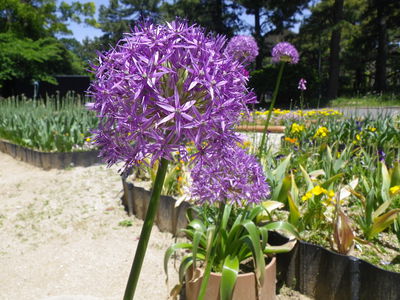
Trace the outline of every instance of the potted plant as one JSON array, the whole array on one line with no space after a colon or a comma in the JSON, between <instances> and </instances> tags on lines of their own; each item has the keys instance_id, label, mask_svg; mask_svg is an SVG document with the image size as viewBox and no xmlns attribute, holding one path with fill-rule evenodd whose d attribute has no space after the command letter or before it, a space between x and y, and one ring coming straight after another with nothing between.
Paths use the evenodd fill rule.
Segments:
<instances>
[{"instance_id":1,"label":"potted plant","mask_svg":"<svg viewBox=\"0 0 400 300\"><path fill-rule=\"evenodd\" d=\"M192 169L192 197L196 199L199 205L194 208L195 213L188 213L188 227L184 229L188 242L180 242L169 247L165 253L164 264L165 271L168 276L167 266L172 254L179 250L186 251L179 266L179 277L180 283L172 290L172 295L176 296L185 283L186 299L227 299L275 299L275 253L290 251L295 244L295 240L281 246L269 246L268 241L268 231L273 230L284 230L296 236L296 231L293 226L286 222L272 221L271 212L283 203L272 201L260 201L269 196L269 189L257 160L238 147L228 147L221 150L223 155L218 154L219 160L214 160L212 155L208 155L197 165Z\"/></svg>"}]
</instances>

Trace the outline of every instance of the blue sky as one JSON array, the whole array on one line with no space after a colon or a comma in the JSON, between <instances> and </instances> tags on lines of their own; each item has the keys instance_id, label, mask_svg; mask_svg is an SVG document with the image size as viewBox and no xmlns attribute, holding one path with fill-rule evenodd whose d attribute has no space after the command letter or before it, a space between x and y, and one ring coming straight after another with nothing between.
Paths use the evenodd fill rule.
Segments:
<instances>
[{"instance_id":1,"label":"blue sky","mask_svg":"<svg viewBox=\"0 0 400 300\"><path fill-rule=\"evenodd\" d=\"M86 37L92 38L95 37L100 36L102 35L102 31L93 27L83 24L78 24L74 22L69 23L69 28L73 33L73 37L79 41L81 41ZM90 2L94 2L96 6L96 10L97 9L102 5L108 6L109 0L84 0L79 2L83 3ZM243 15L243 19L250 25L254 25L253 17L248 15ZM64 1L68 3L70 3L74 1L72 0L62 0ZM298 30L298 26L295 26L294 30L296 31ZM61 2L61 0L58 1Z\"/></svg>"},{"instance_id":2,"label":"blue sky","mask_svg":"<svg viewBox=\"0 0 400 300\"><path fill-rule=\"evenodd\" d=\"M69 28L73 33L73 37L79 41L81 41L86 37L92 38L97 36L101 36L102 35L102 31L93 27L89 26L85 24L78 24L74 22L69 23ZM82 1L78 1L82 3L93 2L94 2L96 6L96 10L97 9L101 6L99 5L104 5L108 6L109 0L84 0ZM61 0L68 3L74 2L73 0ZM59 4L62 1L58 0Z\"/></svg>"}]
</instances>

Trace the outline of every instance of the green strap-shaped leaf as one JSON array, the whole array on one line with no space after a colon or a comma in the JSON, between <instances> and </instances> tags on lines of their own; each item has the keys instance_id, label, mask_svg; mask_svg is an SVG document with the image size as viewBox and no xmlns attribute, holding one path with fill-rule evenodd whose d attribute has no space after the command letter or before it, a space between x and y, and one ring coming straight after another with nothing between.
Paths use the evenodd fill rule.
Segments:
<instances>
[{"instance_id":1,"label":"green strap-shaped leaf","mask_svg":"<svg viewBox=\"0 0 400 300\"><path fill-rule=\"evenodd\" d=\"M321 188L322 187L326 189L328 189L331 184L337 180L341 178L345 175L344 173L340 173L332 176L321 184Z\"/></svg>"},{"instance_id":2,"label":"green strap-shaped leaf","mask_svg":"<svg viewBox=\"0 0 400 300\"><path fill-rule=\"evenodd\" d=\"M286 172L288 165L289 165L292 154L291 152L279 165L272 173L273 174L276 181L278 182L282 180Z\"/></svg>"},{"instance_id":3,"label":"green strap-shaped leaf","mask_svg":"<svg viewBox=\"0 0 400 300\"><path fill-rule=\"evenodd\" d=\"M294 200L291 192L288 192L289 213L289 222L294 225L297 225L298 221L300 218L300 212L299 208L297 204Z\"/></svg>"},{"instance_id":4,"label":"green strap-shaped leaf","mask_svg":"<svg viewBox=\"0 0 400 300\"><path fill-rule=\"evenodd\" d=\"M192 266L193 261L193 257L192 254L191 254L184 256L180 265L179 270L179 279L180 283L182 283L184 282L184 278L189 267Z\"/></svg>"},{"instance_id":5,"label":"green strap-shaped leaf","mask_svg":"<svg viewBox=\"0 0 400 300\"><path fill-rule=\"evenodd\" d=\"M395 161L394 166L391 172L391 178L390 187L397 186L395 185L400 185L400 163Z\"/></svg>"},{"instance_id":6,"label":"green strap-shaped leaf","mask_svg":"<svg viewBox=\"0 0 400 300\"><path fill-rule=\"evenodd\" d=\"M206 237L206 259L205 263L207 264L211 254L211 252L213 248L215 240L216 229L215 225L211 225L207 228Z\"/></svg>"},{"instance_id":7,"label":"green strap-shaped leaf","mask_svg":"<svg viewBox=\"0 0 400 300\"><path fill-rule=\"evenodd\" d=\"M252 220L254 219L264 211L264 208L262 206L258 205L254 207L253 207L248 215L248 216L245 217L245 219Z\"/></svg>"},{"instance_id":8,"label":"green strap-shaped leaf","mask_svg":"<svg viewBox=\"0 0 400 300\"><path fill-rule=\"evenodd\" d=\"M265 228L268 230L283 230L293 235L297 238L300 238L299 234L294 226L289 223L283 221L279 221L277 222L272 222L263 226Z\"/></svg>"},{"instance_id":9,"label":"green strap-shaped leaf","mask_svg":"<svg viewBox=\"0 0 400 300\"><path fill-rule=\"evenodd\" d=\"M396 219L398 214L400 213L400 208L395 209L391 210L383 215L378 217L373 220L373 223L372 228L369 234L369 239L371 239L391 225Z\"/></svg>"},{"instance_id":10,"label":"green strap-shaped leaf","mask_svg":"<svg viewBox=\"0 0 400 300\"><path fill-rule=\"evenodd\" d=\"M389 172L385 164L383 163L381 163L382 182L381 189L381 196L384 202L389 201L389 191L391 178L390 177Z\"/></svg>"},{"instance_id":11,"label":"green strap-shaped leaf","mask_svg":"<svg viewBox=\"0 0 400 300\"><path fill-rule=\"evenodd\" d=\"M192 248L192 244L190 243L176 243L168 248L165 253L164 258L164 271L168 279L168 262L171 256L176 250L181 249L190 249Z\"/></svg>"},{"instance_id":12,"label":"green strap-shaped leaf","mask_svg":"<svg viewBox=\"0 0 400 300\"><path fill-rule=\"evenodd\" d=\"M307 184L307 190L311 190L314 186L312 181L309 175L306 170L301 166L303 165L299 165L300 168L304 179Z\"/></svg>"},{"instance_id":13,"label":"green strap-shaped leaf","mask_svg":"<svg viewBox=\"0 0 400 300\"><path fill-rule=\"evenodd\" d=\"M262 251L260 243L260 233L255 224L249 220L245 220L243 223L243 228L244 226L249 234L250 242L249 246L252 250L254 259L255 259L255 270L257 281L257 285L260 287L264 280L264 274L265 264L263 251Z\"/></svg>"},{"instance_id":14,"label":"green strap-shaped leaf","mask_svg":"<svg viewBox=\"0 0 400 300\"><path fill-rule=\"evenodd\" d=\"M192 246L193 260L193 266L195 270L196 268L196 262L198 250L199 245L201 238L203 234L203 232L201 231L195 231L193 238Z\"/></svg>"},{"instance_id":15,"label":"green strap-shaped leaf","mask_svg":"<svg viewBox=\"0 0 400 300\"><path fill-rule=\"evenodd\" d=\"M236 256L232 257L231 256L227 256L224 262L222 272L222 276L220 286L220 299L223 300L231 300L233 292L234 286L235 286L239 270L239 261L237 257Z\"/></svg>"},{"instance_id":16,"label":"green strap-shaped leaf","mask_svg":"<svg viewBox=\"0 0 400 300\"><path fill-rule=\"evenodd\" d=\"M293 240L279 246L269 246L269 245L264 249L264 253L267 254L268 254L287 253L293 249L297 242L297 240Z\"/></svg>"},{"instance_id":17,"label":"green strap-shaped leaf","mask_svg":"<svg viewBox=\"0 0 400 300\"><path fill-rule=\"evenodd\" d=\"M223 214L222 217L220 229L226 229L229 220L230 214L231 216L232 205L226 204L224 208Z\"/></svg>"},{"instance_id":18,"label":"green strap-shaped leaf","mask_svg":"<svg viewBox=\"0 0 400 300\"><path fill-rule=\"evenodd\" d=\"M377 219L380 216L388 209L391 203L390 199L381 204L372 214L372 216L373 220Z\"/></svg>"},{"instance_id":19,"label":"green strap-shaped leaf","mask_svg":"<svg viewBox=\"0 0 400 300\"><path fill-rule=\"evenodd\" d=\"M283 178L283 179L280 191L276 200L282 203L286 204L287 202L288 197L288 193L291 188L291 180L290 175L288 175Z\"/></svg>"},{"instance_id":20,"label":"green strap-shaped leaf","mask_svg":"<svg viewBox=\"0 0 400 300\"><path fill-rule=\"evenodd\" d=\"M200 220L196 219L193 220L189 223L187 227L190 228L192 228L196 230L204 231L204 232L206 231L206 227Z\"/></svg>"},{"instance_id":21,"label":"green strap-shaped leaf","mask_svg":"<svg viewBox=\"0 0 400 300\"><path fill-rule=\"evenodd\" d=\"M268 240L269 232L268 234L268 229L264 228L265 227L260 227L259 230L261 234L262 239L261 248L262 249L264 249L266 247Z\"/></svg>"}]
</instances>

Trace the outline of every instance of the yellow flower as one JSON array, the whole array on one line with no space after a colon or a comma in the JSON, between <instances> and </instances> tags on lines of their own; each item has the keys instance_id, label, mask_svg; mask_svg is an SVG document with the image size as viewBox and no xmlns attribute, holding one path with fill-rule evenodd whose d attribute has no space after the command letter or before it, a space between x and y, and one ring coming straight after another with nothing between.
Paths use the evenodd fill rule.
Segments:
<instances>
[{"instance_id":1,"label":"yellow flower","mask_svg":"<svg viewBox=\"0 0 400 300\"><path fill-rule=\"evenodd\" d=\"M375 132L377 129L374 127L369 127L368 130L372 132Z\"/></svg>"},{"instance_id":2,"label":"yellow flower","mask_svg":"<svg viewBox=\"0 0 400 300\"><path fill-rule=\"evenodd\" d=\"M86 142L90 142L91 140L90 136L89 138L88 136L86 139Z\"/></svg>"},{"instance_id":3,"label":"yellow flower","mask_svg":"<svg viewBox=\"0 0 400 300\"><path fill-rule=\"evenodd\" d=\"M396 185L396 186L391 187L389 190L390 195L395 196L393 195L400 194L400 185Z\"/></svg>"},{"instance_id":4,"label":"yellow flower","mask_svg":"<svg viewBox=\"0 0 400 300\"><path fill-rule=\"evenodd\" d=\"M329 135L329 131L326 127L322 126L324 127L319 127L314 136L314 138L322 138L327 137L328 133Z\"/></svg>"},{"instance_id":5,"label":"yellow flower","mask_svg":"<svg viewBox=\"0 0 400 300\"><path fill-rule=\"evenodd\" d=\"M304 129L304 125L300 125L296 123L293 123L291 127L291 132L292 134L296 134L302 132Z\"/></svg>"},{"instance_id":6,"label":"yellow flower","mask_svg":"<svg viewBox=\"0 0 400 300\"><path fill-rule=\"evenodd\" d=\"M325 193L326 195L327 191L327 190L318 185L314 187L311 191L313 194L317 196L323 193Z\"/></svg>"},{"instance_id":7,"label":"yellow flower","mask_svg":"<svg viewBox=\"0 0 400 300\"><path fill-rule=\"evenodd\" d=\"M244 140L243 145L245 148L249 148L251 146L251 142L249 141L245 141Z\"/></svg>"},{"instance_id":8,"label":"yellow flower","mask_svg":"<svg viewBox=\"0 0 400 300\"><path fill-rule=\"evenodd\" d=\"M361 136L358 134L356 134L356 140L360 141L361 140Z\"/></svg>"},{"instance_id":9,"label":"yellow flower","mask_svg":"<svg viewBox=\"0 0 400 300\"><path fill-rule=\"evenodd\" d=\"M302 201L305 201L311 198L313 195L311 192L307 192L304 196L301 197Z\"/></svg>"},{"instance_id":10,"label":"yellow flower","mask_svg":"<svg viewBox=\"0 0 400 300\"><path fill-rule=\"evenodd\" d=\"M335 194L333 190L329 190L328 193L328 197L332 198L336 195Z\"/></svg>"},{"instance_id":11,"label":"yellow flower","mask_svg":"<svg viewBox=\"0 0 400 300\"><path fill-rule=\"evenodd\" d=\"M245 141L241 143L239 141L237 144L238 146L244 149L249 148L251 146L251 142L249 141Z\"/></svg>"}]
</instances>

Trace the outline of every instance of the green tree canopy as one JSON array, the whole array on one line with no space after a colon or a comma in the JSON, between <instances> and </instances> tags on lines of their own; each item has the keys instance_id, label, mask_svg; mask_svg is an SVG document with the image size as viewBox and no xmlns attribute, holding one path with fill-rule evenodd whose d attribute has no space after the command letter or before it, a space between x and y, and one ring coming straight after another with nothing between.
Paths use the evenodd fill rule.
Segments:
<instances>
[{"instance_id":1,"label":"green tree canopy","mask_svg":"<svg viewBox=\"0 0 400 300\"><path fill-rule=\"evenodd\" d=\"M19 80L41 80L55 82L53 75L58 74L75 74L83 72L83 65L76 55L67 49L64 43L55 37L60 34L72 34L67 25L69 21L82 22L92 25L97 25L93 18L95 7L93 2L82 4L77 1L70 4L62 2L58 5L56 0L33 0L29 1L11 0L1 0L0 5L0 88L8 81Z\"/></svg>"}]
</instances>

